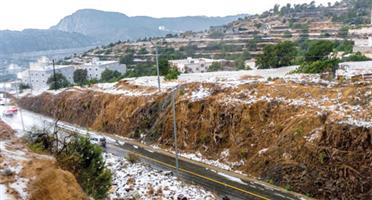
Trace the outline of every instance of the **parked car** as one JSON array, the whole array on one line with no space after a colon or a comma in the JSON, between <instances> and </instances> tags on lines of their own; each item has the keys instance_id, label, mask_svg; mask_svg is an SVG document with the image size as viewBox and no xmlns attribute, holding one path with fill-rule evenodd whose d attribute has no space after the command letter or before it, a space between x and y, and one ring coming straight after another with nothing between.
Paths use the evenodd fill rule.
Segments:
<instances>
[{"instance_id":1,"label":"parked car","mask_svg":"<svg viewBox=\"0 0 372 200\"><path fill-rule=\"evenodd\" d=\"M100 146L103 146L101 147L106 148L106 138L103 137L99 139L99 142Z\"/></svg>"},{"instance_id":2,"label":"parked car","mask_svg":"<svg viewBox=\"0 0 372 200\"><path fill-rule=\"evenodd\" d=\"M6 110L3 112L3 116L8 117L13 117L14 116L14 112L13 112L9 110Z\"/></svg>"},{"instance_id":3,"label":"parked car","mask_svg":"<svg viewBox=\"0 0 372 200\"><path fill-rule=\"evenodd\" d=\"M18 112L18 108L14 106L10 108L9 107L8 111L11 112L15 113Z\"/></svg>"},{"instance_id":4,"label":"parked car","mask_svg":"<svg viewBox=\"0 0 372 200\"><path fill-rule=\"evenodd\" d=\"M93 138L90 138L91 143L100 145L101 147L106 148L106 138L102 137L102 138L91 137Z\"/></svg>"}]
</instances>

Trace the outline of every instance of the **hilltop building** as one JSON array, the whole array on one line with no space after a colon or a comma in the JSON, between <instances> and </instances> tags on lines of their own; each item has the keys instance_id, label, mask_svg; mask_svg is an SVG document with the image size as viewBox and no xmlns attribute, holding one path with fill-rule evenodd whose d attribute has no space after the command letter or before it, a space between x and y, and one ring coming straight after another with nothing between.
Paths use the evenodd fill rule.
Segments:
<instances>
[{"instance_id":1,"label":"hilltop building","mask_svg":"<svg viewBox=\"0 0 372 200\"><path fill-rule=\"evenodd\" d=\"M221 59L219 60L203 58L194 58L188 57L187 59L175 60L169 60L169 63L171 67L176 68L179 72L184 73L202 73L207 72L209 68L212 64L214 62L222 63L226 61L226 60Z\"/></svg>"}]
</instances>

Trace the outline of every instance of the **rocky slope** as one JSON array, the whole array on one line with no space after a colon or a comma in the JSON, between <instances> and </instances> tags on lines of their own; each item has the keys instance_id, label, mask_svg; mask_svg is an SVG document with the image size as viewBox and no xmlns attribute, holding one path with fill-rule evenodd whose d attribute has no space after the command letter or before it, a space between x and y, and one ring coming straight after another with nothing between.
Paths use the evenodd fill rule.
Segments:
<instances>
[{"instance_id":1,"label":"rocky slope","mask_svg":"<svg viewBox=\"0 0 372 200\"><path fill-rule=\"evenodd\" d=\"M10 54L28 52L37 51L52 50L74 48L78 48L91 46L95 44L95 41L90 37L77 33L72 33L56 30L47 30L31 29L27 29L22 31L0 31L0 54Z\"/></svg>"},{"instance_id":2,"label":"rocky slope","mask_svg":"<svg viewBox=\"0 0 372 200\"><path fill-rule=\"evenodd\" d=\"M1 199L11 199L24 200L28 199L33 200L84 200L88 199L78 184L74 176L69 172L59 169L55 163L54 158L45 155L35 154L28 150L28 149L20 139L16 137L14 131L7 125L0 120L0 195Z\"/></svg>"},{"instance_id":3,"label":"rocky slope","mask_svg":"<svg viewBox=\"0 0 372 200\"><path fill-rule=\"evenodd\" d=\"M284 79L268 82L251 81L244 76L245 82L233 85L201 82L184 84L178 91L176 104L178 135L178 143L183 152L199 153L206 158L230 164L234 170L238 170L291 190L322 199L368 199L371 195L372 172L370 165L372 161L372 89L369 83L340 84L327 82L322 84L309 81L294 81ZM156 94L156 88L134 85L129 81L122 81L109 90L98 86L91 88L75 88L57 93L44 93L38 96L28 96L20 100L20 104L27 109L100 131L132 138L170 150L173 142L172 133L171 90Z\"/></svg>"}]
</instances>

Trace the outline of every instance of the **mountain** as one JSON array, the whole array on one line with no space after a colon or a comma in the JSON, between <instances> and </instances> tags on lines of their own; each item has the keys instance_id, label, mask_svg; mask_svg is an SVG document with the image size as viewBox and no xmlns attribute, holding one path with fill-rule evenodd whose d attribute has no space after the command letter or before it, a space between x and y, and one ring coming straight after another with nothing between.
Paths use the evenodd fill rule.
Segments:
<instances>
[{"instance_id":1,"label":"mountain","mask_svg":"<svg viewBox=\"0 0 372 200\"><path fill-rule=\"evenodd\" d=\"M80 33L92 37L101 42L109 42L121 40L132 40L147 37L160 36L164 36L169 33L173 34L188 31L199 31L207 29L211 26L223 25L239 18L246 16L247 15L240 15L221 17L192 16L169 18L155 18L143 16L130 17L124 14L116 12L109 12L91 9L82 9L84 10L79 10L71 15L64 18L56 25L50 28L56 30Z\"/></svg>"},{"instance_id":2,"label":"mountain","mask_svg":"<svg viewBox=\"0 0 372 200\"><path fill-rule=\"evenodd\" d=\"M187 31L197 31L204 30L212 26L225 24L246 15L241 15L222 17L207 17L203 16L168 18L155 18L143 16L129 17L124 14L115 12L108 12L91 9L83 9L76 12L71 15L64 18L56 25L47 30L33 29L28 29L21 31L10 31L8 30L0 31L0 54L7 54L28 52L49 50L64 49L79 48L121 40L133 40L146 37L160 36L164 36L169 33L179 33Z\"/></svg>"},{"instance_id":3,"label":"mountain","mask_svg":"<svg viewBox=\"0 0 372 200\"><path fill-rule=\"evenodd\" d=\"M10 31L8 30L0 31L0 54L7 54L27 52L35 51L50 50L62 49L82 47L86 47L95 44L95 40L85 35L78 33L73 33L56 30L26 29L22 31Z\"/></svg>"}]
</instances>

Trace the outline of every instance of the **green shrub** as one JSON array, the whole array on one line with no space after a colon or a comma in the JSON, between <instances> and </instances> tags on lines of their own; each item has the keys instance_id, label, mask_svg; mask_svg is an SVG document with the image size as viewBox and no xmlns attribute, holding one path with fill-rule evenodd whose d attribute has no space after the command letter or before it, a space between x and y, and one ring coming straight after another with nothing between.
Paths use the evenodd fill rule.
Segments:
<instances>
[{"instance_id":1,"label":"green shrub","mask_svg":"<svg viewBox=\"0 0 372 200\"><path fill-rule=\"evenodd\" d=\"M361 53L359 52L356 53L352 54L348 57L343 58L343 61L367 61L370 59Z\"/></svg>"},{"instance_id":2,"label":"green shrub","mask_svg":"<svg viewBox=\"0 0 372 200\"><path fill-rule=\"evenodd\" d=\"M102 72L101 77L101 82L115 82L121 79L122 75L120 72L107 69L106 69Z\"/></svg>"},{"instance_id":3,"label":"green shrub","mask_svg":"<svg viewBox=\"0 0 372 200\"><path fill-rule=\"evenodd\" d=\"M315 73L330 72L334 72L336 69L338 65L339 61L338 59L328 59L326 60L320 60L312 62L305 62L295 71L298 73Z\"/></svg>"},{"instance_id":4,"label":"green shrub","mask_svg":"<svg viewBox=\"0 0 372 200\"><path fill-rule=\"evenodd\" d=\"M66 77L62 74L60 73L57 73L53 74L48 78L47 83L49 85L49 89L51 90L56 89L65 88L70 86L70 84Z\"/></svg>"},{"instance_id":5,"label":"green shrub","mask_svg":"<svg viewBox=\"0 0 372 200\"><path fill-rule=\"evenodd\" d=\"M61 154L57 155L57 161L60 166L65 169L72 172L77 179L80 185L87 194L97 200L106 199L110 188L111 187L112 175L110 170L106 168L105 163L103 159L102 153L102 149L99 145L92 144L88 138L76 136L69 142L65 150Z\"/></svg>"},{"instance_id":6,"label":"green shrub","mask_svg":"<svg viewBox=\"0 0 372 200\"><path fill-rule=\"evenodd\" d=\"M31 143L29 144L28 145L29 149L34 152L37 153L41 153L45 151L45 149L41 143Z\"/></svg>"},{"instance_id":7,"label":"green shrub","mask_svg":"<svg viewBox=\"0 0 372 200\"><path fill-rule=\"evenodd\" d=\"M172 70L171 68L165 76L164 79L167 80L174 80L179 78L177 77L181 74L180 73L177 69L172 68Z\"/></svg>"}]
</instances>

